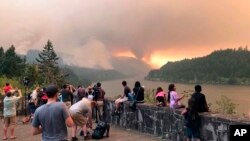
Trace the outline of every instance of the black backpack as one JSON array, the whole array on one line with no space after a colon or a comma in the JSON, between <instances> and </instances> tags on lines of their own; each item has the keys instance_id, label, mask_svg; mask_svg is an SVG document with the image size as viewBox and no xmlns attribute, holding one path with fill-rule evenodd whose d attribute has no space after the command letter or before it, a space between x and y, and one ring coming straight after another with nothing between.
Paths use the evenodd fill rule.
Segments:
<instances>
[{"instance_id":1,"label":"black backpack","mask_svg":"<svg viewBox=\"0 0 250 141\"><path fill-rule=\"evenodd\" d=\"M110 125L106 122L100 121L97 125L93 132L92 137L94 139L99 139L103 138L103 137L106 131L106 137L110 136L109 135Z\"/></svg>"}]
</instances>

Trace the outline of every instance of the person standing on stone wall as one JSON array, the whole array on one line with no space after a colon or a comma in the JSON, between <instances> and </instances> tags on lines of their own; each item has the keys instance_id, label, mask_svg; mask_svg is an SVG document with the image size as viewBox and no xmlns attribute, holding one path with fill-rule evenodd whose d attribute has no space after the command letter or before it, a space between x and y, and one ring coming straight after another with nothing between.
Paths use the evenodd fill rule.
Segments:
<instances>
[{"instance_id":1,"label":"person standing on stone wall","mask_svg":"<svg viewBox=\"0 0 250 141\"><path fill-rule=\"evenodd\" d=\"M13 91L13 93L11 90L7 92L5 97L3 101L4 105L4 125L3 129L4 131L3 140L7 140L7 131L9 126L11 125L11 137L9 138L14 139L16 138L14 134L14 131L16 123L16 103L22 96L21 90L17 90ZM19 95L17 96L13 96L13 94L14 92L18 92Z\"/></svg>"}]
</instances>

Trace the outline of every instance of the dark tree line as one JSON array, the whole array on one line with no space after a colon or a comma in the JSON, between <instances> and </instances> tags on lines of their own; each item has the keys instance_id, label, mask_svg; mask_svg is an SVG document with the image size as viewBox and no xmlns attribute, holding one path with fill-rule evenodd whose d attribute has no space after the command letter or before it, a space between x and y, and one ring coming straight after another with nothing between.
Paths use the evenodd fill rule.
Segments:
<instances>
[{"instance_id":1,"label":"dark tree line","mask_svg":"<svg viewBox=\"0 0 250 141\"><path fill-rule=\"evenodd\" d=\"M173 82L194 83L209 83L232 84L250 84L250 52L247 48L240 48L238 49L231 49L221 50L215 51L209 55L202 57L190 59L186 59L179 61L173 62L169 62L163 66L158 70L151 70L146 78L150 80L156 80Z\"/></svg>"}]
</instances>

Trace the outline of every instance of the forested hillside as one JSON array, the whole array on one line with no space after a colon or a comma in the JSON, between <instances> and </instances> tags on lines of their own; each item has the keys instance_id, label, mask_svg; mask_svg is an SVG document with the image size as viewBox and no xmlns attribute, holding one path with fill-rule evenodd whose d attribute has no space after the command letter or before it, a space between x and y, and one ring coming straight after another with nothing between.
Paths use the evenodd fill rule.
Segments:
<instances>
[{"instance_id":1,"label":"forested hillside","mask_svg":"<svg viewBox=\"0 0 250 141\"><path fill-rule=\"evenodd\" d=\"M250 84L250 52L247 48L231 49L221 50L215 51L209 55L203 57L190 59L185 59L180 61L174 62L169 62L163 66L158 70L151 70L146 78L148 80L154 80L174 82L193 83L208 83L231 84Z\"/></svg>"}]
</instances>

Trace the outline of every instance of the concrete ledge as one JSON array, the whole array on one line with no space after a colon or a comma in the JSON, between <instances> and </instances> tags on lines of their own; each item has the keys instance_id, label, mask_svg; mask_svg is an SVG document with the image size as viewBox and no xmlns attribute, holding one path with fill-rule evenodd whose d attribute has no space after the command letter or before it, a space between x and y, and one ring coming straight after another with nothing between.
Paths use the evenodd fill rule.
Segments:
<instances>
[{"instance_id":1,"label":"concrete ledge","mask_svg":"<svg viewBox=\"0 0 250 141\"><path fill-rule=\"evenodd\" d=\"M137 104L137 109L138 110L134 111L129 108L129 102L125 102L122 106L120 116L112 116L112 112L114 111L114 99L109 98L105 100L105 116L104 118L106 121L119 126L125 128L136 130L140 132L153 134L154 135L174 141L185 140L184 135L184 118L181 114L181 110L174 110L167 107L158 107L154 105L146 103L141 104ZM206 113L201 114L202 122L201 132L202 140L209 141L229 141L229 125L236 124L250 124L250 121L245 119L241 119L238 117L226 117L222 115L216 114Z\"/></svg>"}]
</instances>

